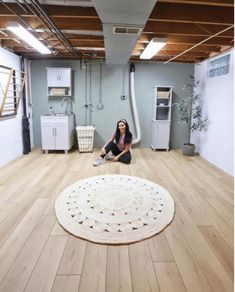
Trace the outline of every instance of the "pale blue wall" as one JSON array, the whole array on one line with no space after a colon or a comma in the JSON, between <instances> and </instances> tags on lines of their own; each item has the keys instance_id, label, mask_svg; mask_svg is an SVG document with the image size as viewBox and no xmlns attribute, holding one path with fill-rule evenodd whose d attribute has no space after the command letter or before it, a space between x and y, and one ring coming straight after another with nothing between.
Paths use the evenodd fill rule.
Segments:
<instances>
[{"instance_id":1,"label":"pale blue wall","mask_svg":"<svg viewBox=\"0 0 235 292\"><path fill-rule=\"evenodd\" d=\"M130 66L126 67L125 85L127 96L126 100L122 101L120 97L122 93L123 75L123 66L117 66L109 67L103 64L102 93L104 107L101 111L97 107L99 99L100 69L99 62L93 60L91 75L91 92L93 108L92 117L92 122L96 128L95 141L95 147L101 147L110 136L116 125L116 121L122 118L126 118L129 123L131 131L135 136L133 125L133 121L130 104L129 83L128 71ZM142 134L141 147L149 147L151 139L151 130L153 85L169 85L173 86L174 100L180 98L183 84L187 82L189 75L193 73L193 64L170 63L168 64L158 63L135 63L135 89L137 106L139 113ZM73 69L73 108L77 125L85 125L85 110L84 106L85 100L85 70L81 68L79 60L31 60L32 86L33 114L34 135L35 146L41 146L40 115L47 113L51 104L56 112L62 112L66 109L61 107L61 97L51 98L47 98L46 67L69 67ZM186 130L178 124L175 110L173 107L172 116L172 120L171 139L170 143L172 148L180 148L185 141ZM90 85L89 72L88 77L88 98L90 94Z\"/></svg>"}]
</instances>

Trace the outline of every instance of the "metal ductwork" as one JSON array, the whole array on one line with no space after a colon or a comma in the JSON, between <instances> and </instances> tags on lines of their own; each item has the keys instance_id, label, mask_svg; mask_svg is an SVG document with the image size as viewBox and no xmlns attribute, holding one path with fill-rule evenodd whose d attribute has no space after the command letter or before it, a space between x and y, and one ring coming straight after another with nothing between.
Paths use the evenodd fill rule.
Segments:
<instances>
[{"instance_id":1,"label":"metal ductwork","mask_svg":"<svg viewBox=\"0 0 235 292\"><path fill-rule=\"evenodd\" d=\"M138 39L149 17L151 12L154 7L157 0L108 0L93 0L92 2L101 20L103 27L104 40L105 44L106 59L106 63L109 64L125 65L128 61L130 57ZM118 26L119 33L115 33Z\"/></svg>"}]
</instances>

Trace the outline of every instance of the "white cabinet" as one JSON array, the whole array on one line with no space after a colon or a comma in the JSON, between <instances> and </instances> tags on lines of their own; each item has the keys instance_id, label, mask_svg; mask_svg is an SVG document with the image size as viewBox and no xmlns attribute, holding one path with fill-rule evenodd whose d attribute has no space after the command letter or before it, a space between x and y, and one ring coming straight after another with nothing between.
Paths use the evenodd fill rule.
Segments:
<instances>
[{"instance_id":1,"label":"white cabinet","mask_svg":"<svg viewBox=\"0 0 235 292\"><path fill-rule=\"evenodd\" d=\"M171 118L172 96L172 86L157 86L154 87L153 110L152 127L151 148L155 150L158 149L164 149L169 150L170 131L171 123Z\"/></svg>"},{"instance_id":2,"label":"white cabinet","mask_svg":"<svg viewBox=\"0 0 235 292\"><path fill-rule=\"evenodd\" d=\"M72 77L72 72L71 68L47 68L47 80L48 96L71 96L72 94L72 81L71 83Z\"/></svg>"},{"instance_id":3,"label":"white cabinet","mask_svg":"<svg viewBox=\"0 0 235 292\"><path fill-rule=\"evenodd\" d=\"M154 149L169 149L170 128L170 121L159 121L153 120L152 123L152 140L151 147Z\"/></svg>"},{"instance_id":4,"label":"white cabinet","mask_svg":"<svg viewBox=\"0 0 235 292\"><path fill-rule=\"evenodd\" d=\"M46 116L41 116L41 132L42 144L42 148L47 154L49 149L50 150L64 150L66 154L70 148L71 149L74 143L74 117L73 115L63 116L50 116L44 115Z\"/></svg>"}]
</instances>

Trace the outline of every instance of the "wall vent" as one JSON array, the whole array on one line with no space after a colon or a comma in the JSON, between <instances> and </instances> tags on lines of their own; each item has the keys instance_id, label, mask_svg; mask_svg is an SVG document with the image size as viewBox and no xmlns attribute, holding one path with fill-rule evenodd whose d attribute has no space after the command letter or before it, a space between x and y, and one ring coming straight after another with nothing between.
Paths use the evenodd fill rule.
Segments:
<instances>
[{"instance_id":1,"label":"wall vent","mask_svg":"<svg viewBox=\"0 0 235 292\"><path fill-rule=\"evenodd\" d=\"M124 35L140 35L141 31L142 33L142 29L141 27L125 26L113 26L113 34Z\"/></svg>"}]
</instances>

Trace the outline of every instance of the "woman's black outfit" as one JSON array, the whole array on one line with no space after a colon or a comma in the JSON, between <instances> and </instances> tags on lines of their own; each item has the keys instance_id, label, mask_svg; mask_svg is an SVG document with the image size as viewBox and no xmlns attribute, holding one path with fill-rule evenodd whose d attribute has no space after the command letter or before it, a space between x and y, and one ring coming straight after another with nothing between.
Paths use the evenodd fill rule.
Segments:
<instances>
[{"instance_id":1,"label":"woman's black outfit","mask_svg":"<svg viewBox=\"0 0 235 292\"><path fill-rule=\"evenodd\" d=\"M116 144L112 141L108 143L104 148L106 152L107 155L109 152L110 151L116 156L120 154L123 151L120 151L120 150ZM131 160L131 155L130 151L129 151L125 153L118 158L118 161L126 164L130 164ZM105 156L106 155L102 155L101 157Z\"/></svg>"}]
</instances>

